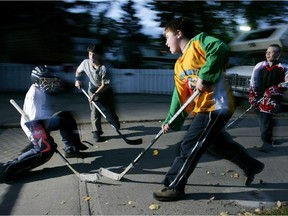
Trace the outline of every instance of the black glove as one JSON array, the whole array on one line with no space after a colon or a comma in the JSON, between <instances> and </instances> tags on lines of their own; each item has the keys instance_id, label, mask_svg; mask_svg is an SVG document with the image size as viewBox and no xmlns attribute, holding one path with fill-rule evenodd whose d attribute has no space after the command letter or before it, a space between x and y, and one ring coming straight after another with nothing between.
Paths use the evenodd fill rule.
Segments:
<instances>
[{"instance_id":1,"label":"black glove","mask_svg":"<svg viewBox=\"0 0 288 216\"><path fill-rule=\"evenodd\" d=\"M100 94L98 93L94 93L92 96L92 100L94 101L98 101L99 99Z\"/></svg>"},{"instance_id":2,"label":"black glove","mask_svg":"<svg viewBox=\"0 0 288 216\"><path fill-rule=\"evenodd\" d=\"M48 141L51 146L55 152L55 150L56 150L58 146L54 141L53 137L49 135L48 137Z\"/></svg>"}]
</instances>

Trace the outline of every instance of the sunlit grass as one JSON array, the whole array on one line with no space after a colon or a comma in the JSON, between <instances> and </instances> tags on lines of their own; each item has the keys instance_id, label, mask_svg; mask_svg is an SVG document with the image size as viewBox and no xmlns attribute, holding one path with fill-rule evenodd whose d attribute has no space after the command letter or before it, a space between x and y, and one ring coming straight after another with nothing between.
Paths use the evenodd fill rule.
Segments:
<instances>
[{"instance_id":1,"label":"sunlit grass","mask_svg":"<svg viewBox=\"0 0 288 216\"><path fill-rule=\"evenodd\" d=\"M262 212L258 215L288 215L288 206L284 206L286 207L277 208L267 209Z\"/></svg>"},{"instance_id":2,"label":"sunlit grass","mask_svg":"<svg viewBox=\"0 0 288 216\"><path fill-rule=\"evenodd\" d=\"M257 208L253 210L247 211L245 211L245 210L238 214L240 216L247 216L270 215L288 215L288 207L287 202L283 202L277 201L276 205L275 207L265 208ZM221 214L224 215L226 214Z\"/></svg>"}]
</instances>

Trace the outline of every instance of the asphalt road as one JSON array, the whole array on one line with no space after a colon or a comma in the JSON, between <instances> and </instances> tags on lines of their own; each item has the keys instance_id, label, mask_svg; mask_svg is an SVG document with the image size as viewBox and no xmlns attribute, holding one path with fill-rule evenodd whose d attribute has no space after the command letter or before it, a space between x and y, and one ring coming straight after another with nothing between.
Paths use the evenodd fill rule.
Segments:
<instances>
[{"instance_id":1,"label":"asphalt road","mask_svg":"<svg viewBox=\"0 0 288 216\"><path fill-rule=\"evenodd\" d=\"M256 119L253 113L248 113L246 117L228 130L238 142L245 146L250 154L265 164L265 169L255 179L251 187L244 187L244 176L242 170L232 163L205 153L188 182L185 199L177 202L160 202L153 199L152 193L163 187L161 181L178 151L177 145L186 131L173 132L163 135L127 174L119 182L102 176L97 183L89 183L81 181L66 165L56 153L49 162L35 169L18 181L10 184L0 184L0 215L164 215L218 215L225 213L232 215L243 214L248 211L253 212L257 209L275 207L277 200L284 204L288 202L288 168L287 164L288 144L288 124L286 115L280 115L277 119L278 124L275 128L275 138L279 144L273 152L267 154L256 151L253 146L260 145L259 130ZM67 96L56 100L55 107L62 107L72 109L76 114L82 141L88 141L89 150L85 154L85 158L73 158L68 160L76 170L82 174L90 174L97 173L101 167L107 168L116 173L121 173L140 153L147 146L160 130L161 121L165 116L169 106L170 96L128 95L122 95L118 97L118 111L122 125L122 133L130 139L143 138L143 144L135 146L126 144L109 124L103 124L105 141L98 143L93 142L89 120L89 110L86 105L87 101L79 95L73 95L73 100ZM18 123L19 115L6 100L13 97L21 104L22 95L1 95L2 113L0 135L0 162L11 159L24 150L28 142ZM61 139L58 132L53 132L52 135L58 145L58 149L62 152ZM236 110L235 117L242 113L248 107L244 105Z\"/></svg>"}]
</instances>

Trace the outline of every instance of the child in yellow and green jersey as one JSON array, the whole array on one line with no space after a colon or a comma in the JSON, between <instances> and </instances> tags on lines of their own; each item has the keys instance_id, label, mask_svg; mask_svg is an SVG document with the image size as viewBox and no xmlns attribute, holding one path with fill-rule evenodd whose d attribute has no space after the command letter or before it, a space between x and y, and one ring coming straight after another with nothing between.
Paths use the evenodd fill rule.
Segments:
<instances>
[{"instance_id":1,"label":"child in yellow and green jersey","mask_svg":"<svg viewBox=\"0 0 288 216\"><path fill-rule=\"evenodd\" d=\"M171 201L181 199L185 194L185 186L189 177L193 172L199 160L205 151L208 149L219 157L232 161L242 169L247 177L245 182L246 186L251 184L255 175L263 170L264 164L250 156L247 152L245 148L231 138L230 134L225 131L225 124L228 122L234 111L234 105L232 95L224 79L224 70L227 65L230 51L228 46L223 42L216 38L203 33L194 36L193 27L193 22L189 18L183 17L171 21L165 26L164 35L166 38L166 44L169 48L172 54L182 53L175 64L174 71L175 87L168 115L162 125L163 132L166 133L171 128L179 131L186 117L191 113L193 118L180 146L180 154L174 160L171 167L166 174L163 181L164 188L158 191L153 193L155 199L161 201ZM186 101L194 90L200 91L200 95L185 110L174 122L169 125L168 122L177 111Z\"/></svg>"}]
</instances>

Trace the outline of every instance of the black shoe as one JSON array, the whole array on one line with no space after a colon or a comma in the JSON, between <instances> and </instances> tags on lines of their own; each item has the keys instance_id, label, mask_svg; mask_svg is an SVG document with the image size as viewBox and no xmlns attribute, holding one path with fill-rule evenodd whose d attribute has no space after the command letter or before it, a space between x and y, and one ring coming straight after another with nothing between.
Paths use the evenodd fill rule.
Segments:
<instances>
[{"instance_id":1,"label":"black shoe","mask_svg":"<svg viewBox=\"0 0 288 216\"><path fill-rule=\"evenodd\" d=\"M272 146L276 146L281 145L281 141L279 140L273 140L272 142Z\"/></svg>"},{"instance_id":2,"label":"black shoe","mask_svg":"<svg viewBox=\"0 0 288 216\"><path fill-rule=\"evenodd\" d=\"M257 150L264 153L268 153L272 151L274 151L274 147L271 145L273 144L263 143L264 144L260 147L256 147Z\"/></svg>"},{"instance_id":3,"label":"black shoe","mask_svg":"<svg viewBox=\"0 0 288 216\"><path fill-rule=\"evenodd\" d=\"M11 171L9 170L8 172L7 170L9 166L14 164L15 162L16 164L17 159L14 160L10 160L4 163L5 164L1 163L0 164L0 183L9 183L13 182L15 177L17 176L15 174L12 170L12 174L11 176Z\"/></svg>"},{"instance_id":4,"label":"black shoe","mask_svg":"<svg viewBox=\"0 0 288 216\"><path fill-rule=\"evenodd\" d=\"M75 148L76 153L78 151L84 151L88 149L88 147L82 143L80 142L79 144L75 145L76 150Z\"/></svg>"},{"instance_id":5,"label":"black shoe","mask_svg":"<svg viewBox=\"0 0 288 216\"><path fill-rule=\"evenodd\" d=\"M64 153L65 157L68 158L75 158L80 157L82 156L78 153L80 152L77 152L71 149L67 150L65 150Z\"/></svg>"},{"instance_id":6,"label":"black shoe","mask_svg":"<svg viewBox=\"0 0 288 216\"><path fill-rule=\"evenodd\" d=\"M103 132L93 131L92 131L94 140L97 142L101 142L101 137L99 136L103 134Z\"/></svg>"},{"instance_id":7,"label":"black shoe","mask_svg":"<svg viewBox=\"0 0 288 216\"><path fill-rule=\"evenodd\" d=\"M251 163L249 169L248 167L246 173L245 171L246 176L245 185L247 186L251 185L252 181L253 182L255 175L261 172L264 168L264 164L262 162L255 160L255 162Z\"/></svg>"},{"instance_id":8,"label":"black shoe","mask_svg":"<svg viewBox=\"0 0 288 216\"><path fill-rule=\"evenodd\" d=\"M161 201L174 201L179 200L183 198L185 194L184 191L179 191L174 189L170 189L167 187L164 188L158 191L153 193L153 196L156 200Z\"/></svg>"}]
</instances>

